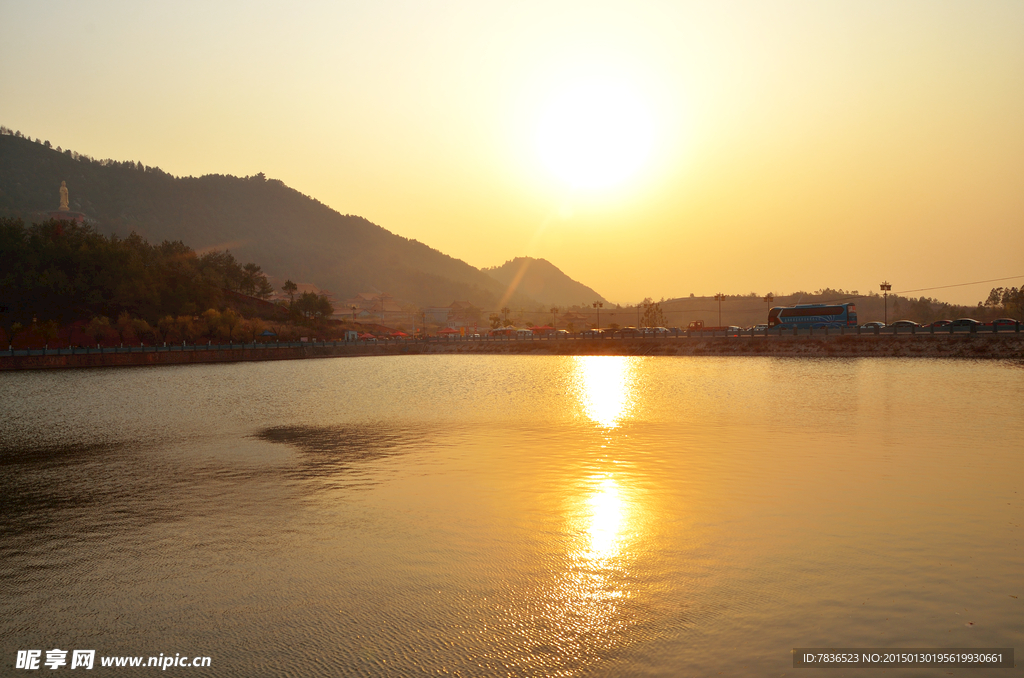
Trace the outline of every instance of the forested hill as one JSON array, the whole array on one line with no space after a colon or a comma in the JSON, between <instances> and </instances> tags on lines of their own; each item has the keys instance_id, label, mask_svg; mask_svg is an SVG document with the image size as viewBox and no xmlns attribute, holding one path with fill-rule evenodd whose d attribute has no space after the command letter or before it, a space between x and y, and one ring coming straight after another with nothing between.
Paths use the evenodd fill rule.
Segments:
<instances>
[{"instance_id":1,"label":"forested hill","mask_svg":"<svg viewBox=\"0 0 1024 678\"><path fill-rule=\"evenodd\" d=\"M572 279L547 260L528 257L518 257L498 267L483 269L505 287L515 284L519 292L546 304L557 306L570 306L577 305L588 306L594 302L607 302L604 298L591 288Z\"/></svg>"},{"instance_id":2,"label":"forested hill","mask_svg":"<svg viewBox=\"0 0 1024 678\"><path fill-rule=\"evenodd\" d=\"M58 209L60 181L67 181L71 210L84 213L100 232L125 237L134 230L151 242L179 239L199 252L208 248L229 249L241 260L258 262L267 274L312 283L333 292L340 301L362 291L382 291L420 305L447 305L454 300L467 300L484 309L495 309L506 287L477 268L415 241L398 236L360 217L341 214L283 184L260 175L244 178L218 175L179 178L135 162L97 161L66 150L60 151L22 137L2 134L0 138L0 216L23 218L28 223L48 218L47 212ZM514 303L534 306L536 302L519 293Z\"/></svg>"}]
</instances>

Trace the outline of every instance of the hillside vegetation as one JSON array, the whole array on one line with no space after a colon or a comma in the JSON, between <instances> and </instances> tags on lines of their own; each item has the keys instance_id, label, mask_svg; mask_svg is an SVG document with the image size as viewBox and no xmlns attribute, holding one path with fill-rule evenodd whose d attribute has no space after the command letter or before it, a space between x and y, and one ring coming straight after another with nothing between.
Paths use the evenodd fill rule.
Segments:
<instances>
[{"instance_id":1,"label":"hillside vegetation","mask_svg":"<svg viewBox=\"0 0 1024 678\"><path fill-rule=\"evenodd\" d=\"M518 291L546 305L569 306L580 304L588 305L596 301L607 303L605 299L593 289L572 279L555 266L546 260L527 257L518 257L500 266L484 269L485 272L506 287L515 284Z\"/></svg>"},{"instance_id":2,"label":"hillside vegetation","mask_svg":"<svg viewBox=\"0 0 1024 678\"><path fill-rule=\"evenodd\" d=\"M218 175L179 178L135 162L99 161L5 132L0 135L0 216L20 218L30 223L48 219L48 212L58 208L60 181L67 181L71 209L84 213L100 233L127 237L134 232L153 242L181 240L200 252L210 249L228 249L241 260L259 261L267 275L313 283L334 293L339 300L363 291L382 291L422 306L450 304L453 300L466 300L483 309L496 308L506 289L501 282L470 265L413 240L398 236L358 216L343 215L263 174L244 178ZM518 293L509 301L532 306L540 303Z\"/></svg>"}]
</instances>

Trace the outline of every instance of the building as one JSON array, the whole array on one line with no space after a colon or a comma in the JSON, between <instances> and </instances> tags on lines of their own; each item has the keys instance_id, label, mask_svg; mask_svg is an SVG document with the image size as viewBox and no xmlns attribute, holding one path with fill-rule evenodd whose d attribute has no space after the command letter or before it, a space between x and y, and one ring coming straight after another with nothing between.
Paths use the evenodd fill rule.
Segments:
<instances>
[{"instance_id":1,"label":"building","mask_svg":"<svg viewBox=\"0 0 1024 678\"><path fill-rule=\"evenodd\" d=\"M455 329L462 328L478 328L481 322L482 309L478 308L467 301L454 301L449 307L448 326Z\"/></svg>"},{"instance_id":2,"label":"building","mask_svg":"<svg viewBox=\"0 0 1024 678\"><path fill-rule=\"evenodd\" d=\"M454 301L448 307L428 307L423 310L425 322L453 329L468 328L477 329L481 323L482 310L467 301Z\"/></svg>"},{"instance_id":3,"label":"building","mask_svg":"<svg viewBox=\"0 0 1024 678\"><path fill-rule=\"evenodd\" d=\"M569 312L562 315L557 321L565 327L572 326L575 331L580 331L592 325L596 322L596 316L576 312Z\"/></svg>"}]
</instances>

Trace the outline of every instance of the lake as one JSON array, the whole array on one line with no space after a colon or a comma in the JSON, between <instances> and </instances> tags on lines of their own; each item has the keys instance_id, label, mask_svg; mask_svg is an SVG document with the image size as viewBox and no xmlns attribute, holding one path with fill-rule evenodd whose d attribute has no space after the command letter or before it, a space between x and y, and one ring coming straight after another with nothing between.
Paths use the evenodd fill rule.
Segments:
<instances>
[{"instance_id":1,"label":"lake","mask_svg":"<svg viewBox=\"0 0 1024 678\"><path fill-rule=\"evenodd\" d=\"M1011 361L579 356L427 355L170 367L0 373L0 579L1 674L13 674L17 650L95 649L97 672L101 656L209 656L209 668L169 667L168 672L208 676L744 676L791 675L794 647L1021 647L1024 636L1024 365ZM847 669L829 675L886 675L887 670ZM932 668L899 674L935 675ZM955 675L989 672L958 668Z\"/></svg>"}]
</instances>

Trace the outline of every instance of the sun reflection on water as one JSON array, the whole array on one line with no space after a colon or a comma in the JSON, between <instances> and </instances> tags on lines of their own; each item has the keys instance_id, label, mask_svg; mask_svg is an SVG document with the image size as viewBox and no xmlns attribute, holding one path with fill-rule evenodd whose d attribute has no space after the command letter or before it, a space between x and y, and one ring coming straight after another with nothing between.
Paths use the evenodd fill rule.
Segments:
<instances>
[{"instance_id":1,"label":"sun reflection on water","mask_svg":"<svg viewBox=\"0 0 1024 678\"><path fill-rule=\"evenodd\" d=\"M529 670L551 676L574 676L588 671L603 657L629 645L640 616L634 599L641 594L637 589L637 558L632 546L639 537L638 496L614 472L598 472L580 481L566 503L566 528L570 537L558 568L551 579L542 583L526 597L523 612L530 616L528 626L533 632L528 643L544 652L532 652L525 663Z\"/></svg>"},{"instance_id":2,"label":"sun reflection on water","mask_svg":"<svg viewBox=\"0 0 1024 678\"><path fill-rule=\"evenodd\" d=\"M550 552L552 567L547 576L537 579L523 594L511 614L516 635L523 634L514 644L529 649L515 660L527 674L573 677L590 671L605 658L632 644L643 614L644 585L639 554L650 509L645 504L649 498L634 481L632 462L619 457L631 430L624 426L635 417L640 397L643 358L622 356L584 356L568 358L569 406L578 420L586 422L591 430L561 452L572 458L572 469L559 487L557 511L561 514L560 528L548 534L561 535Z\"/></svg>"},{"instance_id":3,"label":"sun reflection on water","mask_svg":"<svg viewBox=\"0 0 1024 678\"><path fill-rule=\"evenodd\" d=\"M611 558L619 554L621 533L623 528L625 507L616 481L609 476L601 480L596 491L589 498L588 503L591 509L589 528L589 550L585 556L592 560Z\"/></svg>"},{"instance_id":4,"label":"sun reflection on water","mask_svg":"<svg viewBox=\"0 0 1024 678\"><path fill-rule=\"evenodd\" d=\"M608 429L616 428L631 412L634 402L634 358L623 356L578 356L573 359L573 372L571 377L576 397L585 415L601 427Z\"/></svg>"}]
</instances>

